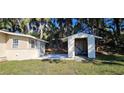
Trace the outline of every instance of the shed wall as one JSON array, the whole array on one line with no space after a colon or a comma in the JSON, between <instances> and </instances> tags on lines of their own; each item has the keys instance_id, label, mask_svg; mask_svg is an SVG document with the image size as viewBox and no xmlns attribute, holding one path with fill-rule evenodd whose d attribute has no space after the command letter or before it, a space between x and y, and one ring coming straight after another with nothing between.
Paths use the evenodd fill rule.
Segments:
<instances>
[{"instance_id":1,"label":"shed wall","mask_svg":"<svg viewBox=\"0 0 124 93\"><path fill-rule=\"evenodd\" d=\"M93 36L89 36L88 39L88 57L91 58L96 58L95 51L95 37Z\"/></svg>"},{"instance_id":2,"label":"shed wall","mask_svg":"<svg viewBox=\"0 0 124 93\"><path fill-rule=\"evenodd\" d=\"M70 37L69 39L68 37L68 57L72 58L76 55L75 54L74 48L75 50L74 43L74 37Z\"/></svg>"},{"instance_id":3,"label":"shed wall","mask_svg":"<svg viewBox=\"0 0 124 93\"><path fill-rule=\"evenodd\" d=\"M78 34L68 37L68 57L73 58L75 57L75 39L78 38L87 38L87 42L88 52L88 58L95 58L96 57L95 52L95 37L93 35L83 34Z\"/></svg>"}]
</instances>

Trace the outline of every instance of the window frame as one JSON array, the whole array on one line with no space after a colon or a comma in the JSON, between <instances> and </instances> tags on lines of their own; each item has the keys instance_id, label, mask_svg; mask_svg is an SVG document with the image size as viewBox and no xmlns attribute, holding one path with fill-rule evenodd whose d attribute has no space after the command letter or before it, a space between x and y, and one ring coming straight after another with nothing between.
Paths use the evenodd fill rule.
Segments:
<instances>
[{"instance_id":1,"label":"window frame","mask_svg":"<svg viewBox=\"0 0 124 93\"><path fill-rule=\"evenodd\" d=\"M29 47L32 48L36 48L35 41L36 40L30 39L29 40Z\"/></svg>"},{"instance_id":2,"label":"window frame","mask_svg":"<svg viewBox=\"0 0 124 93\"><path fill-rule=\"evenodd\" d=\"M19 40L17 39L13 39L12 46L12 48L18 48L19 44Z\"/></svg>"}]
</instances>

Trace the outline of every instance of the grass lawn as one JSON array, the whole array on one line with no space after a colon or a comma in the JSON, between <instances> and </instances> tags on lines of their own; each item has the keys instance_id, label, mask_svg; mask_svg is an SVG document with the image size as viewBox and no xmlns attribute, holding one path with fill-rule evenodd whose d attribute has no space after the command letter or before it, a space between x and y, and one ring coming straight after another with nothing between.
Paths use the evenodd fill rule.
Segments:
<instances>
[{"instance_id":1,"label":"grass lawn","mask_svg":"<svg viewBox=\"0 0 124 93\"><path fill-rule=\"evenodd\" d=\"M84 61L80 62L71 61L63 60L62 61L58 60L48 60L44 61L38 60L34 60L16 61L11 61L1 62L0 65L0 74L9 75L42 75L120 75L124 74L124 55L111 55L107 56L103 55L99 55L96 60L87 60L87 62Z\"/></svg>"}]
</instances>

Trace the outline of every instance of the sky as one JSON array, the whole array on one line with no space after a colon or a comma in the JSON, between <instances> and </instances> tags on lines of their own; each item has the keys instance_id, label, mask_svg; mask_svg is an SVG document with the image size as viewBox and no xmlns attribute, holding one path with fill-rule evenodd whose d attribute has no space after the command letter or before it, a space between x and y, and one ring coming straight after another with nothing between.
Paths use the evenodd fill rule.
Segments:
<instances>
[{"instance_id":1,"label":"sky","mask_svg":"<svg viewBox=\"0 0 124 93\"><path fill-rule=\"evenodd\" d=\"M57 27L59 26L56 19L54 18L52 18L52 23L55 24L56 28ZM76 18L72 18L72 24L74 27L77 23L78 22Z\"/></svg>"},{"instance_id":2,"label":"sky","mask_svg":"<svg viewBox=\"0 0 124 93\"><path fill-rule=\"evenodd\" d=\"M113 19L112 18L104 18L104 22L107 27L112 27L112 28L117 29L115 28L116 27L115 24L113 23ZM78 20L76 18L72 18L72 25L74 27L78 23ZM57 22L56 18L52 18L52 23L55 24L56 27L59 27L59 24ZM84 31L84 29L83 28L85 28L84 26L86 26L86 24L82 25L82 30L85 32L89 31L89 29L86 29L86 31ZM111 31L112 33L113 29L109 28L108 31ZM123 22L124 25L124 22ZM87 27L88 27L88 26ZM91 29L90 30L91 30Z\"/></svg>"},{"instance_id":3,"label":"sky","mask_svg":"<svg viewBox=\"0 0 124 93\"><path fill-rule=\"evenodd\" d=\"M78 22L77 19L73 18L72 20L72 24L74 27L77 23Z\"/></svg>"}]
</instances>

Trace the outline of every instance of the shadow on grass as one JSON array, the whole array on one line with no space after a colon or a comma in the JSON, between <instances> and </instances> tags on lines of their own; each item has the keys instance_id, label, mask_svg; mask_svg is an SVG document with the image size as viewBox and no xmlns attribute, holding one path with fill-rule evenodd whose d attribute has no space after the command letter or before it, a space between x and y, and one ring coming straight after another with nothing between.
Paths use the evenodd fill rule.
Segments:
<instances>
[{"instance_id":1,"label":"shadow on grass","mask_svg":"<svg viewBox=\"0 0 124 93\"><path fill-rule=\"evenodd\" d=\"M124 66L124 64L112 62L100 62L103 64L113 65Z\"/></svg>"},{"instance_id":2,"label":"shadow on grass","mask_svg":"<svg viewBox=\"0 0 124 93\"><path fill-rule=\"evenodd\" d=\"M122 61L124 62L124 55L119 56L121 55L106 55L98 53L97 54L97 59L100 60L109 60Z\"/></svg>"},{"instance_id":3,"label":"shadow on grass","mask_svg":"<svg viewBox=\"0 0 124 93\"><path fill-rule=\"evenodd\" d=\"M61 60L57 59L44 59L40 61L45 62L46 62L46 61L50 63L58 63L63 62Z\"/></svg>"},{"instance_id":4,"label":"shadow on grass","mask_svg":"<svg viewBox=\"0 0 124 93\"><path fill-rule=\"evenodd\" d=\"M41 60L42 62L49 61L51 60L49 59L45 59Z\"/></svg>"}]
</instances>

